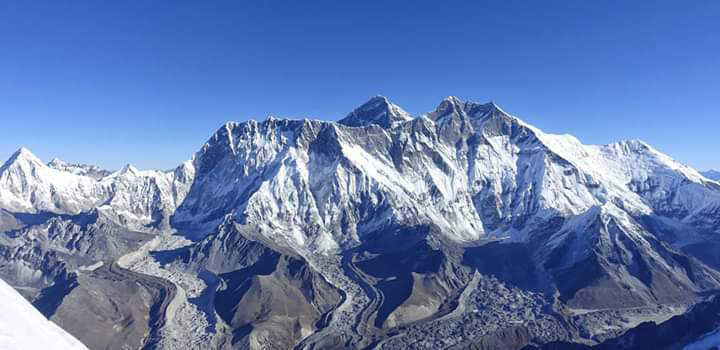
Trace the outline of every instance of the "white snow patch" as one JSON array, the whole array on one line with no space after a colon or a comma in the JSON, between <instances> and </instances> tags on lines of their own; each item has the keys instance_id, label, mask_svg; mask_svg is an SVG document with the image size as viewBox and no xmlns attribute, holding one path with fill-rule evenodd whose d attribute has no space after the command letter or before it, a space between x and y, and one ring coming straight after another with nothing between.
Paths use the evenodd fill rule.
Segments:
<instances>
[{"instance_id":1,"label":"white snow patch","mask_svg":"<svg viewBox=\"0 0 720 350\"><path fill-rule=\"evenodd\" d=\"M47 319L15 290L4 281L0 280L0 309L3 313L0 317L0 349L9 350L50 349L63 350L88 350L83 344L52 322Z\"/></svg>"}]
</instances>

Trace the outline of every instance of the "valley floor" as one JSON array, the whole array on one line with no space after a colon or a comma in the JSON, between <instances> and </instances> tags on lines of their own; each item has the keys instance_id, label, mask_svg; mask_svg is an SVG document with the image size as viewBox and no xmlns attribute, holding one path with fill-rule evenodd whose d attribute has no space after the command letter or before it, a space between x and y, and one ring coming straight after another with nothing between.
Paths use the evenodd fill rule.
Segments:
<instances>
[{"instance_id":1,"label":"valley floor","mask_svg":"<svg viewBox=\"0 0 720 350\"><path fill-rule=\"evenodd\" d=\"M160 338L156 348L171 350L209 348L217 341L216 323L218 319L214 313L213 300L215 282L208 272L206 281L193 274L181 270L178 266L171 264L163 265L153 256L152 251L171 251L190 245L191 241L177 235L159 235L144 244L139 250L126 254L117 260L117 265L134 272L161 278L168 281L176 286L176 292L174 298L167 306L165 323L159 331Z\"/></svg>"}]
</instances>

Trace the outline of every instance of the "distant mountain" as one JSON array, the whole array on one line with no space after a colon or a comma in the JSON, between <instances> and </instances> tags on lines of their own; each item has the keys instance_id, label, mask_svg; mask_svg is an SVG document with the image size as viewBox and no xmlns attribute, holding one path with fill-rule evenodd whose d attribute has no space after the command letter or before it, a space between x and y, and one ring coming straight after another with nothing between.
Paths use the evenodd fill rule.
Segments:
<instances>
[{"instance_id":1,"label":"distant mountain","mask_svg":"<svg viewBox=\"0 0 720 350\"><path fill-rule=\"evenodd\" d=\"M573 136L549 134L509 114L493 103L475 103L448 96L431 112L415 118L380 95L357 108L338 122L278 119L225 123L189 160L172 171L139 170L129 165L114 173L55 161L46 165L24 148L15 153L0 169L0 276L17 288L43 312L93 348L137 347L184 348L261 348L269 343L284 348L459 348L481 345L487 348L514 348L557 341L597 343L616 337L644 321L666 319L682 313L720 285L720 185L641 141L633 140L606 145L585 145ZM93 333L83 326L92 320L98 325ZM114 319L128 320L115 329Z\"/></svg>"},{"instance_id":2,"label":"distant mountain","mask_svg":"<svg viewBox=\"0 0 720 350\"><path fill-rule=\"evenodd\" d=\"M139 171L129 164L113 174L91 166L74 166L55 160L46 165L27 149L21 148L8 159L0 169L0 208L16 213L35 213L46 212L75 215L97 209L112 217L122 225L141 230L163 224L187 192L193 173L188 164L183 164L173 171Z\"/></svg>"},{"instance_id":3,"label":"distant mountain","mask_svg":"<svg viewBox=\"0 0 720 350\"><path fill-rule=\"evenodd\" d=\"M709 171L702 172L700 173L704 176L712 180L720 181L720 173L719 171L711 170L707 170Z\"/></svg>"},{"instance_id":4,"label":"distant mountain","mask_svg":"<svg viewBox=\"0 0 720 350\"><path fill-rule=\"evenodd\" d=\"M7 350L44 349L75 350L87 349L84 345L53 323L49 321L26 300L4 281L0 280L0 307L3 311L3 316L0 317L0 348Z\"/></svg>"}]
</instances>

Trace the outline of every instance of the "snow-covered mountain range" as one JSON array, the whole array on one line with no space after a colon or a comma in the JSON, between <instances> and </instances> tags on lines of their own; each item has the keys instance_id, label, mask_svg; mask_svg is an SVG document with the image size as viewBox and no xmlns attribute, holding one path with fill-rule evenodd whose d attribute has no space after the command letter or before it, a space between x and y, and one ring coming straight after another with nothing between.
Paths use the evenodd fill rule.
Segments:
<instances>
[{"instance_id":1,"label":"snow-covered mountain range","mask_svg":"<svg viewBox=\"0 0 720 350\"><path fill-rule=\"evenodd\" d=\"M57 159L45 164L25 148L20 148L0 169L0 208L16 213L35 213L48 212L56 214L79 214L95 209L100 210L114 218L118 223L131 228L142 230L157 228L167 221L168 217L182 201L188 190L193 177L193 171L188 162L171 171L140 171L131 165L127 165L117 172L111 173L92 166L70 165Z\"/></svg>"},{"instance_id":2,"label":"snow-covered mountain range","mask_svg":"<svg viewBox=\"0 0 720 350\"><path fill-rule=\"evenodd\" d=\"M270 340L307 349L338 346L419 347L438 341L453 324L471 329L448 345L458 345L514 328L514 311L498 311L491 326L474 326L465 318L480 319L477 303L502 288L515 288L516 304L527 305L537 323L523 325L528 341L577 340L597 341L633 326L635 322L608 321L607 310L620 313L643 309L642 320L675 314L720 287L720 260L715 252L720 245L720 184L636 139L607 145L585 145L571 135L548 134L499 108L495 103L482 104L446 97L433 112L414 117L379 95L338 121L276 119L226 123L188 160L172 171L138 170L129 165L114 173L90 166L68 164L56 159L46 165L26 149L19 149L0 169L0 209L7 234L0 243L9 268L0 271L8 281L34 281L30 298L39 298L60 274L57 266L49 273L50 262L76 275L82 289L81 263L93 263L108 248L112 256L131 251L135 237L164 237L175 232L193 241L155 254L153 258L189 276L203 276L203 285L219 284L211 311L197 305L199 314L214 325L202 332L216 345L259 347ZM282 291L301 308L284 312L303 321L296 325L279 315L270 302ZM228 314L225 309L258 304L266 308L264 312ZM436 338L421 332L416 324L437 328ZM222 341L223 329L245 332ZM45 277L38 279L18 278L19 270Z\"/></svg>"}]
</instances>

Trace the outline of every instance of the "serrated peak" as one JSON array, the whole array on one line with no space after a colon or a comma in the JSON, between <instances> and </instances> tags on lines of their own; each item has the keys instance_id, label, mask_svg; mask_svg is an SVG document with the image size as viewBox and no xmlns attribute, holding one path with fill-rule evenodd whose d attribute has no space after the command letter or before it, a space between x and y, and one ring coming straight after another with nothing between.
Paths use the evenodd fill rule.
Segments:
<instances>
[{"instance_id":1,"label":"serrated peak","mask_svg":"<svg viewBox=\"0 0 720 350\"><path fill-rule=\"evenodd\" d=\"M490 116L504 116L508 117L511 116L494 102L480 103L465 101L455 96L448 96L441 101L434 111L428 114L428 117L436 121L450 115L466 116L474 119L483 118Z\"/></svg>"}]
</instances>

